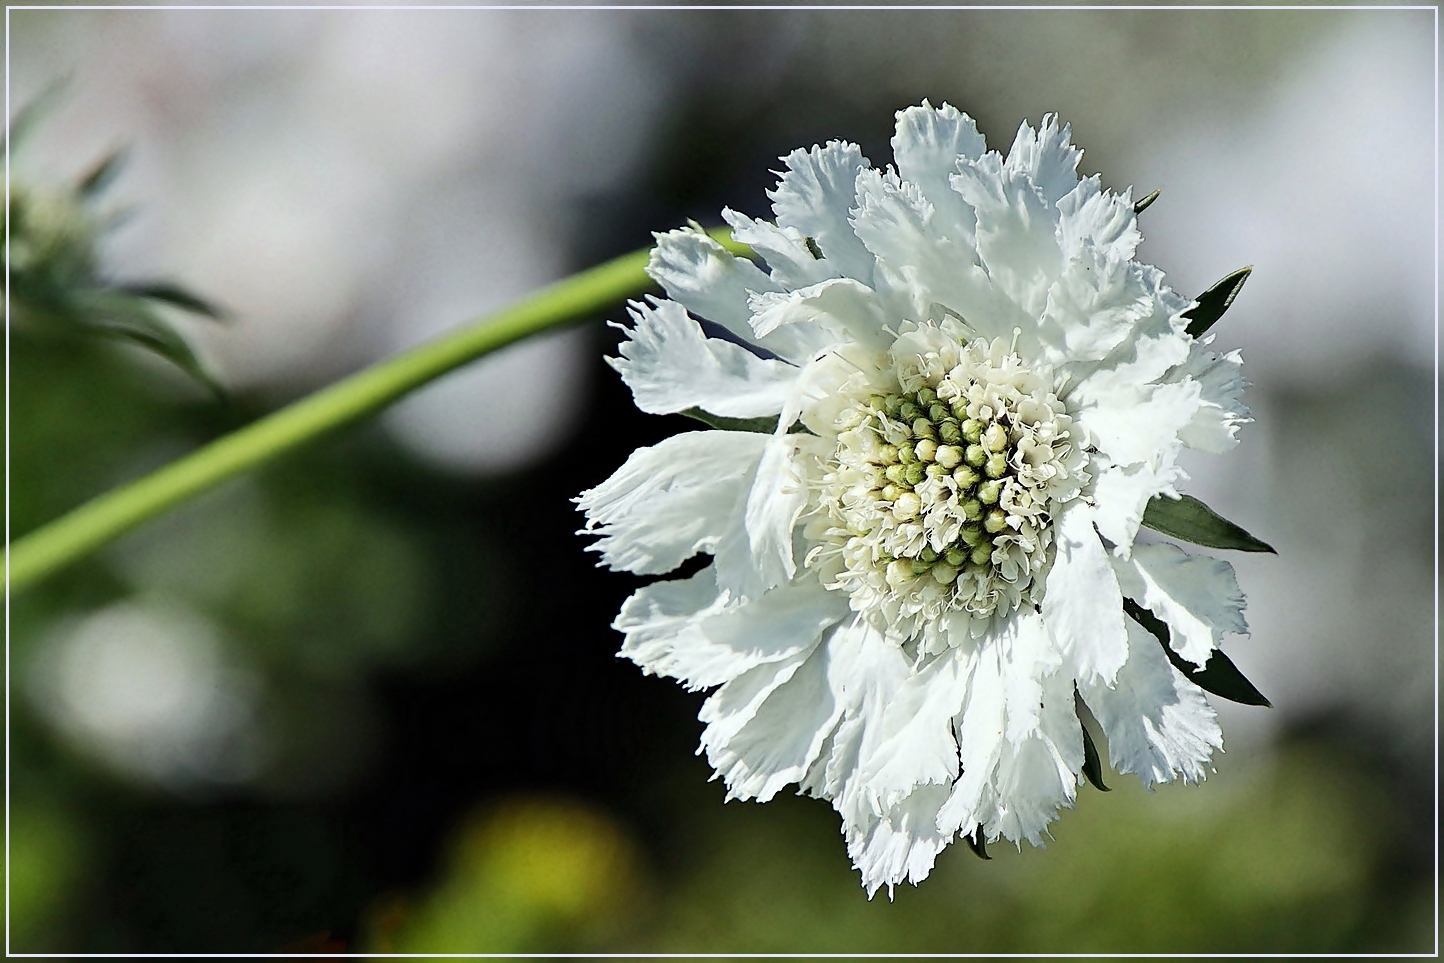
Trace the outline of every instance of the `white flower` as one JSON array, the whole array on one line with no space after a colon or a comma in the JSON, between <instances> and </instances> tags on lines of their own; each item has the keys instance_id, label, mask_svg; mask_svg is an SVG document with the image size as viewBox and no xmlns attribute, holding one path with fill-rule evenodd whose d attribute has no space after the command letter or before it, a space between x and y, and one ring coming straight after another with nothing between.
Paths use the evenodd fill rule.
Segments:
<instances>
[{"instance_id":1,"label":"white flower","mask_svg":"<svg viewBox=\"0 0 1444 963\"><path fill-rule=\"evenodd\" d=\"M1125 595L1165 622L1177 657L1202 667L1225 633L1246 633L1242 597L1228 563L1134 540L1150 498L1177 495L1179 448L1226 451L1246 415L1237 353L1216 356L1185 331L1190 303L1165 286L1160 271L1131 259L1139 239L1133 201L1075 173L1081 153L1050 116L1038 131L1024 123L1006 159L987 148L968 115L926 104L898 112L893 169L875 170L854 145L838 142L791 153L772 198L776 224L723 211L736 239L750 245L769 269L733 256L695 227L659 235L649 270L671 299L636 305L616 366L645 412L704 411L728 420L778 416L776 433L695 430L635 452L612 478L578 498L605 565L640 574L664 574L699 552L713 560L693 577L650 584L627 600L614 626L627 636L621 654L692 689L716 688L704 705L702 748L732 797L765 801L789 784L830 801L841 815L849 852L868 891L926 877L941 849L957 836L1037 843L1081 783L1086 747L1075 700L1086 702L1107 738L1111 765L1148 783L1200 779L1221 737L1212 708L1152 635L1123 613Z\"/></svg>"}]
</instances>

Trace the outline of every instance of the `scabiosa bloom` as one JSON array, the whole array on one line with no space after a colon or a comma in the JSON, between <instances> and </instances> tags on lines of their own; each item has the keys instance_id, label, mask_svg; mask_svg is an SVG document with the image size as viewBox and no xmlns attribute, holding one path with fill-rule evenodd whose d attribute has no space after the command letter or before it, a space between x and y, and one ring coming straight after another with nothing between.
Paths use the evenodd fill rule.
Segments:
<instances>
[{"instance_id":1,"label":"scabiosa bloom","mask_svg":"<svg viewBox=\"0 0 1444 963\"><path fill-rule=\"evenodd\" d=\"M924 878L953 838L1040 842L1048 824L1075 799L1093 746L1079 719L1079 700L1097 717L1114 769L1154 782L1201 780L1221 737L1214 712L1189 673L1201 674L1225 633L1246 633L1242 597L1229 564L1166 544L1134 544L1145 510L1178 498L1180 448L1226 451L1246 420L1238 353L1214 354L1188 331L1191 302L1168 289L1159 270L1132 259L1140 238L1133 201L1075 173L1081 154L1053 118L1021 127L1007 157L989 151L968 115L924 104L897 113L893 168L875 170L855 145L839 142L790 153L772 198L775 223L724 210L731 231L767 264L735 257L695 226L660 235L648 269L669 297L631 305L632 326L613 363L644 412L687 412L726 429L686 432L634 453L612 477L578 499L605 565L638 574L665 574L699 552L713 559L693 577L655 582L633 594L617 617L625 658L694 689L715 689L701 710L703 750L733 798L767 801L787 785L833 802L866 891Z\"/></svg>"}]
</instances>

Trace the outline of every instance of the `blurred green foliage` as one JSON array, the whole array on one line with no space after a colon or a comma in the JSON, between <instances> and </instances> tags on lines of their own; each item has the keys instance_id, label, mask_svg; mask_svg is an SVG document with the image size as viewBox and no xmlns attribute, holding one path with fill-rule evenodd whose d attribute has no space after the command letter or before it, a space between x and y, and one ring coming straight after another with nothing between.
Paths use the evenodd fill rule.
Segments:
<instances>
[{"instance_id":1,"label":"blurred green foliage","mask_svg":"<svg viewBox=\"0 0 1444 963\"><path fill-rule=\"evenodd\" d=\"M1379 856L1378 840L1341 831L1377 812L1379 800L1362 779L1316 747L1300 746L1245 766L1230 766L1203 787L1167 786L1150 795L1133 777L1111 776L1111 794L1082 790L1077 808L1054 825L1055 839L1046 849L990 847L991 862L981 862L959 845L949 848L926 883L863 903L829 814L799 798L766 817L754 807L730 806L716 821L719 835L661 917L665 922L653 938L659 951L754 952L1060 952L1326 952L1345 948L1369 901L1368 884Z\"/></svg>"},{"instance_id":2,"label":"blurred green foliage","mask_svg":"<svg viewBox=\"0 0 1444 963\"><path fill-rule=\"evenodd\" d=\"M636 846L614 822L598 810L575 801L557 798L516 797L481 811L464 824L449 848L449 867L439 886L412 902L402 898L382 902L372 914L370 949L379 953L574 952L614 946L635 928L647 905L642 895Z\"/></svg>"},{"instance_id":3,"label":"blurred green foliage","mask_svg":"<svg viewBox=\"0 0 1444 963\"><path fill-rule=\"evenodd\" d=\"M84 831L72 812L50 800L45 805L33 800L12 802L9 813L9 861L8 865L10 938L16 947L33 946L62 919L77 890L87 868L87 852Z\"/></svg>"},{"instance_id":4,"label":"blurred green foliage","mask_svg":"<svg viewBox=\"0 0 1444 963\"><path fill-rule=\"evenodd\" d=\"M937 952L1002 953L1329 953L1356 947L1362 922L1382 910L1372 892L1387 837L1341 830L1390 817L1387 804L1362 771L1341 761L1327 746L1304 742L1226 769L1203 787L1169 786L1150 794L1132 777L1114 777L1117 790L1106 795L1085 789L1045 850L995 847L994 860L981 862L959 845L948 849L927 884L866 901L843 852L832 812L811 800L783 797L767 805L697 803L688 851L669 854L670 873L641 875L637 855L650 841L630 836L603 810L575 801L520 796L476 813L452 842L443 876L427 890L381 901L372 908L368 950L378 953L642 952L759 953Z\"/></svg>"},{"instance_id":5,"label":"blurred green foliage","mask_svg":"<svg viewBox=\"0 0 1444 963\"><path fill-rule=\"evenodd\" d=\"M130 342L169 361L215 392L221 390L176 325L171 311L215 320L223 316L218 308L178 284L157 281L122 282L109 277L99 255L100 238L123 218L123 212L105 203L103 194L124 161L119 152L108 155L71 185L48 186L11 181L9 192L7 247L7 323L31 337L71 346L89 336ZM43 98L22 110L7 139L13 149L24 148L24 133L39 121L53 100Z\"/></svg>"}]
</instances>

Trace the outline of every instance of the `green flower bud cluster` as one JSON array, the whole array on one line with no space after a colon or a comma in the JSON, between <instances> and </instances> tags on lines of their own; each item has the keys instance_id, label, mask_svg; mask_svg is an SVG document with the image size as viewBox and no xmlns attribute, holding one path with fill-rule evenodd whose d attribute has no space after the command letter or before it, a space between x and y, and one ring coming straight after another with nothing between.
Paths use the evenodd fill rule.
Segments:
<instances>
[{"instance_id":1,"label":"green flower bud cluster","mask_svg":"<svg viewBox=\"0 0 1444 963\"><path fill-rule=\"evenodd\" d=\"M901 437L896 444L882 444L876 457L883 476L877 495L892 506L893 515L902 522L919 516L924 502L914 491L925 479L951 476L957 487L957 499L966 520L957 538L940 552L926 546L916 557L891 559L886 566L889 581L895 583L928 574L944 585L952 582L962 570L990 566L995 540L1006 528L1006 512L998 505L1006 482L1011 474L1009 431L999 420L985 422L967 417L967 398L944 402L930 386L913 393L872 397L867 406L890 424L889 438Z\"/></svg>"}]
</instances>

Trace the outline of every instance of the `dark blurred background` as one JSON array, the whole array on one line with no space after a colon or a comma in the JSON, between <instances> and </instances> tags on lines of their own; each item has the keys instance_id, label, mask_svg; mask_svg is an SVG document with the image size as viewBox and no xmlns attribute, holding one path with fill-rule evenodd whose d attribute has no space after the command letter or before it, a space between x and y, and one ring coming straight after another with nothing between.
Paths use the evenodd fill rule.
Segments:
<instances>
[{"instance_id":1,"label":"dark blurred background","mask_svg":"<svg viewBox=\"0 0 1444 963\"><path fill-rule=\"evenodd\" d=\"M60 952L842 952L1424 952L1435 948L1433 10L744 11L254 10L11 10L11 113L63 80L53 105L11 156L12 187L56 195L114 148L128 153L106 200L126 216L99 240L104 269L118 279L167 277L225 307L227 323L172 317L226 389L223 401L156 358L100 340L10 329L10 530L14 536L338 376L694 218L713 225L723 204L762 216L779 153L832 138L849 138L886 164L893 111L927 98L969 111L995 148L1006 150L1019 121L1058 111L1108 186L1164 193L1143 218L1143 252L1187 295L1248 262L1256 272L1218 331L1220 348L1243 347L1256 421L1230 456L1191 461L1188 489L1278 548L1279 556L1235 558L1254 633L1227 648L1276 708L1220 707L1228 750L1206 785L1144 793L1130 776L1082 793L1046 850L996 850L987 864L953 846L924 885L866 901L827 804L798 798L730 805L695 751L702 698L618 660L611 618L639 580L594 569L569 498L686 421L640 415L603 359L617 337L601 320L514 347L425 390L387 414L194 501L10 603L9 949Z\"/></svg>"}]
</instances>

